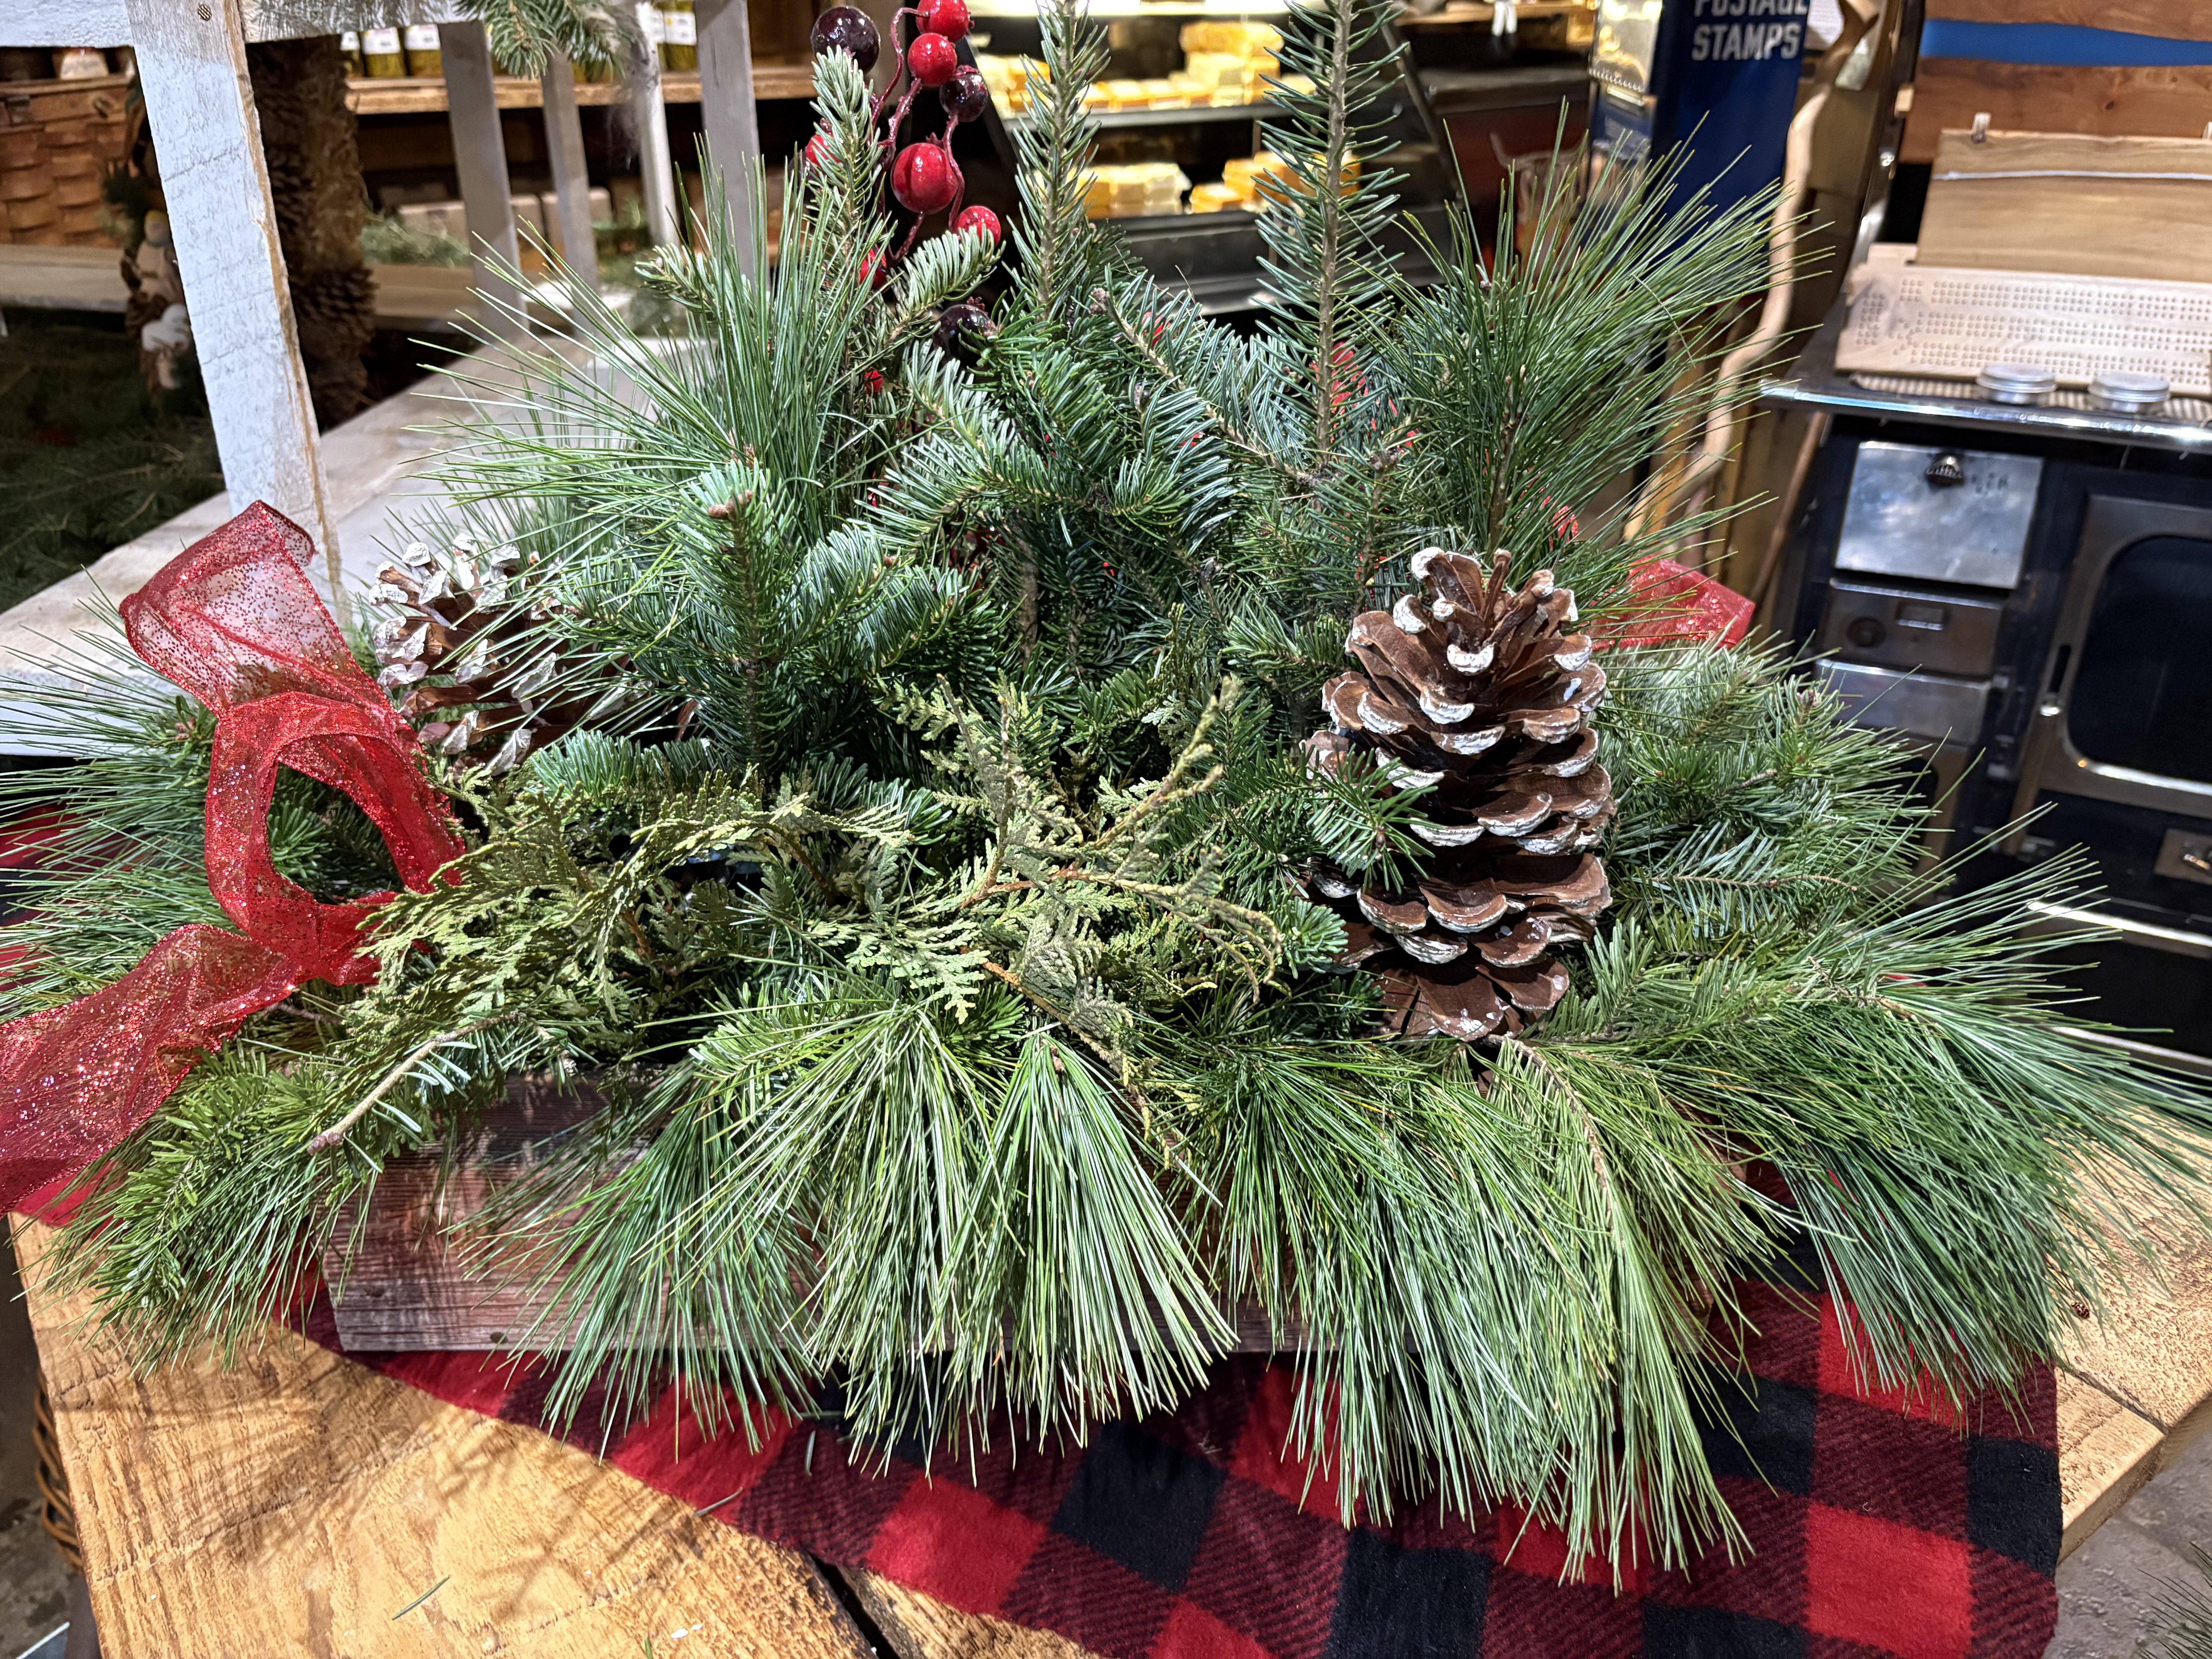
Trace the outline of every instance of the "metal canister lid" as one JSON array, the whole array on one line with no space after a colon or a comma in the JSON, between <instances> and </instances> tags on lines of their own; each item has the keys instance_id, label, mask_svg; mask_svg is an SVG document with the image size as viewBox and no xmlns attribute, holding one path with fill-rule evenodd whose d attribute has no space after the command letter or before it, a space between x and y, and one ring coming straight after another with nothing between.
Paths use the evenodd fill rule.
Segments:
<instances>
[{"instance_id":1,"label":"metal canister lid","mask_svg":"<svg viewBox=\"0 0 2212 1659\"><path fill-rule=\"evenodd\" d=\"M2100 410L2118 413L2148 414L2161 407L2168 399L2172 392L2168 381L2156 374L2126 371L2106 371L2099 373L2091 381L2087 393L2092 405Z\"/></svg>"},{"instance_id":2,"label":"metal canister lid","mask_svg":"<svg viewBox=\"0 0 2212 1659\"><path fill-rule=\"evenodd\" d=\"M2038 404L2045 403L2057 392L2057 380L2051 371L2033 366L2013 364L1992 364L1979 371L1976 384L1990 401L2015 404Z\"/></svg>"}]
</instances>

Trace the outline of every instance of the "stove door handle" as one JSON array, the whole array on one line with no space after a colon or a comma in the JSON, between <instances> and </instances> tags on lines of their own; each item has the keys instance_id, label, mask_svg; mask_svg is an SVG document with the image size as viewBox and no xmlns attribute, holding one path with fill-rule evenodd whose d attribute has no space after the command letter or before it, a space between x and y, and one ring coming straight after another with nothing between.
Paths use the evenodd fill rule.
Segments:
<instances>
[{"instance_id":1,"label":"stove door handle","mask_svg":"<svg viewBox=\"0 0 2212 1659\"><path fill-rule=\"evenodd\" d=\"M2036 919L2029 924L2028 932L2039 935L2086 932L2112 933L2128 944L2202 959L2212 960L2212 935L2135 921L2107 913L2031 900L2025 907Z\"/></svg>"}]
</instances>

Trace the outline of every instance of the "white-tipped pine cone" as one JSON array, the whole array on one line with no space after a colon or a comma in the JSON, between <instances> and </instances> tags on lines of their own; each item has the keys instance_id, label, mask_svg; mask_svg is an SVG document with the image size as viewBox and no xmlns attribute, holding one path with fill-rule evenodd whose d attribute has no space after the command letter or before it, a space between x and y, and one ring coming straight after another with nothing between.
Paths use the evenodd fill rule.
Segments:
<instances>
[{"instance_id":1,"label":"white-tipped pine cone","mask_svg":"<svg viewBox=\"0 0 2212 1659\"><path fill-rule=\"evenodd\" d=\"M1422 591L1354 619L1346 645L1362 668L1330 682L1322 697L1334 727L1308 740L1312 763L1331 770L1346 754L1364 751L1392 769L1400 788L1429 787L1417 834L1432 849L1422 874L1395 889L1322 865L1309 872L1309 892L1346 918L1346 963L1380 975L1394 1032L1471 1038L1522 1030L1565 995L1569 975L1552 948L1586 939L1611 895L1596 848L1615 810L1590 718L1606 688L1589 635L1576 630L1575 596L1540 570L1517 590L1508 586L1509 553L1497 551L1487 568L1474 556L1428 548L1411 562Z\"/></svg>"},{"instance_id":2,"label":"white-tipped pine cone","mask_svg":"<svg viewBox=\"0 0 2212 1659\"><path fill-rule=\"evenodd\" d=\"M595 701L593 696L554 691L561 665L551 644L537 627L545 617L530 595L520 556L509 547L487 554L466 538L441 551L418 541L404 550L399 565L384 566L378 596L390 607L371 631L381 687L394 695L426 747L482 762L495 774L509 769L532 750L571 728Z\"/></svg>"}]
</instances>

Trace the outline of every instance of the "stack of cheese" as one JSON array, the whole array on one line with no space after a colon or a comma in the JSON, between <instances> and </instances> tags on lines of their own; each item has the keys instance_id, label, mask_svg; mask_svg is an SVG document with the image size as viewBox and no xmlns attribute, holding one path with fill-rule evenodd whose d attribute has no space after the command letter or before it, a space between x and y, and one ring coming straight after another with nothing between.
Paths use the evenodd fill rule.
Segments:
<instances>
[{"instance_id":1,"label":"stack of cheese","mask_svg":"<svg viewBox=\"0 0 2212 1659\"><path fill-rule=\"evenodd\" d=\"M1004 113L1012 114L1025 113L1030 106L1032 85L1041 88L1049 79L1048 67L1040 61L1030 58L988 53L978 51L975 55L976 65Z\"/></svg>"},{"instance_id":2,"label":"stack of cheese","mask_svg":"<svg viewBox=\"0 0 2212 1659\"><path fill-rule=\"evenodd\" d=\"M1115 79L1097 83L1089 89L1085 102L1093 107L1109 110L1139 109L1169 109L1205 106L1209 101L1206 88L1192 77L1180 73L1168 77L1145 79Z\"/></svg>"},{"instance_id":3,"label":"stack of cheese","mask_svg":"<svg viewBox=\"0 0 2212 1659\"><path fill-rule=\"evenodd\" d=\"M1218 106L1237 107L1266 99L1269 76L1298 89L1312 90L1312 81L1302 76L1279 74L1280 30L1263 22L1209 20L1185 24L1179 32L1186 67L1169 76L1144 79L1115 78L1095 83L1085 94L1087 106L1104 112ZM976 64L1005 113L1026 113L1034 101L1032 88L1048 78L1045 66L1034 59L977 52Z\"/></svg>"},{"instance_id":4,"label":"stack of cheese","mask_svg":"<svg viewBox=\"0 0 2212 1659\"><path fill-rule=\"evenodd\" d=\"M1303 188L1279 155L1263 150L1249 158L1233 158L1225 163L1222 182L1197 185L1191 192L1191 211L1200 213L1233 209L1263 210L1272 204L1281 204ZM1341 189L1347 192L1361 173L1358 156L1347 156Z\"/></svg>"},{"instance_id":5,"label":"stack of cheese","mask_svg":"<svg viewBox=\"0 0 2212 1659\"><path fill-rule=\"evenodd\" d=\"M1176 214L1182 210L1182 193L1190 188L1190 179L1171 161L1095 166L1088 174L1087 215L1093 219L1150 216Z\"/></svg>"},{"instance_id":6,"label":"stack of cheese","mask_svg":"<svg viewBox=\"0 0 2212 1659\"><path fill-rule=\"evenodd\" d=\"M1282 36L1279 29L1263 22L1210 20L1183 24L1178 37L1186 58L1185 75L1205 89L1202 102L1233 106L1266 97L1265 78L1279 74Z\"/></svg>"}]
</instances>

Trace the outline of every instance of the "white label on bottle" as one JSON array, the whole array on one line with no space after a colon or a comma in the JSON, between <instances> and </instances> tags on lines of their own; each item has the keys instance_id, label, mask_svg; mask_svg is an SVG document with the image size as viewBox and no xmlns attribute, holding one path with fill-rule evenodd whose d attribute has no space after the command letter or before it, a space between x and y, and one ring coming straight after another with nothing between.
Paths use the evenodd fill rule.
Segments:
<instances>
[{"instance_id":1,"label":"white label on bottle","mask_svg":"<svg viewBox=\"0 0 2212 1659\"><path fill-rule=\"evenodd\" d=\"M696 19L695 11L670 9L662 14L667 43L678 46L692 46L696 44Z\"/></svg>"},{"instance_id":2,"label":"white label on bottle","mask_svg":"<svg viewBox=\"0 0 2212 1659\"><path fill-rule=\"evenodd\" d=\"M348 53L361 50L361 40L357 32L349 30L341 33L341 50Z\"/></svg>"},{"instance_id":3,"label":"white label on bottle","mask_svg":"<svg viewBox=\"0 0 2212 1659\"><path fill-rule=\"evenodd\" d=\"M440 40L436 24L417 24L406 26L404 33L404 46L410 52L428 52L440 50Z\"/></svg>"},{"instance_id":4,"label":"white label on bottle","mask_svg":"<svg viewBox=\"0 0 2212 1659\"><path fill-rule=\"evenodd\" d=\"M401 50L400 31L397 28L371 27L362 32L362 47L365 54L376 55L398 54Z\"/></svg>"},{"instance_id":5,"label":"white label on bottle","mask_svg":"<svg viewBox=\"0 0 2212 1659\"><path fill-rule=\"evenodd\" d=\"M647 41L656 46L663 43L665 34L664 15L657 6L641 3L638 9L640 23Z\"/></svg>"}]
</instances>

